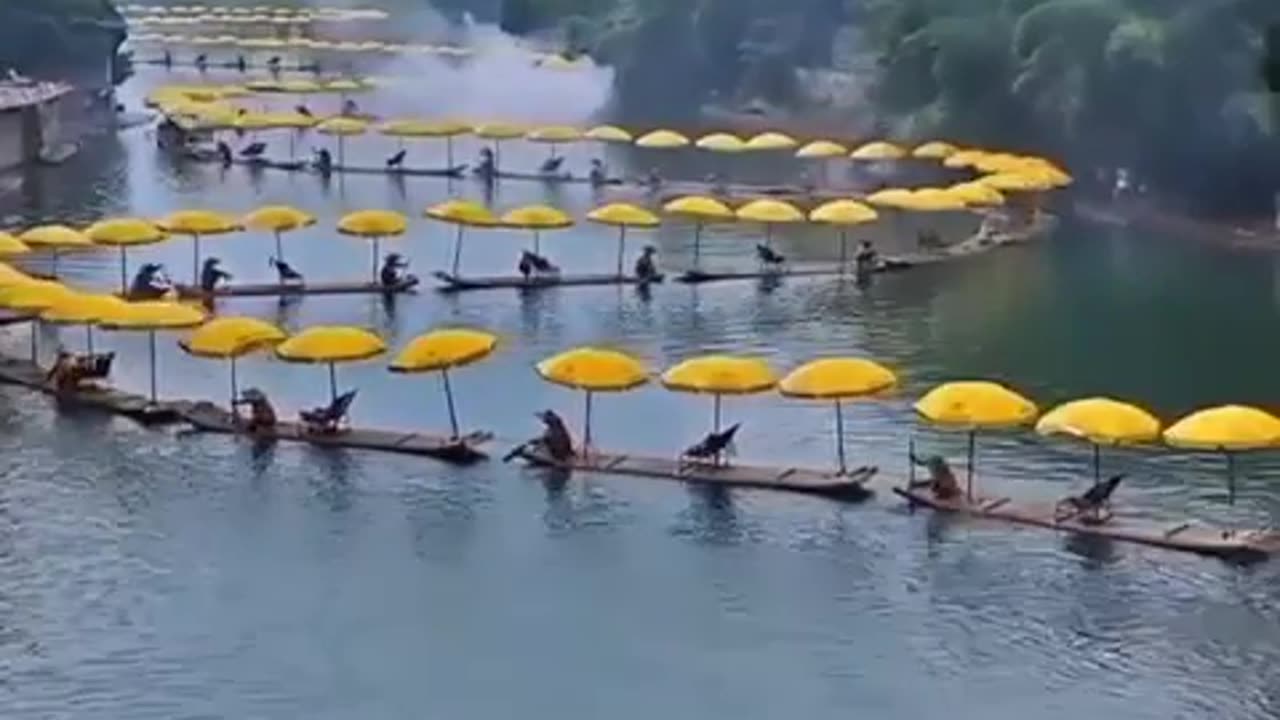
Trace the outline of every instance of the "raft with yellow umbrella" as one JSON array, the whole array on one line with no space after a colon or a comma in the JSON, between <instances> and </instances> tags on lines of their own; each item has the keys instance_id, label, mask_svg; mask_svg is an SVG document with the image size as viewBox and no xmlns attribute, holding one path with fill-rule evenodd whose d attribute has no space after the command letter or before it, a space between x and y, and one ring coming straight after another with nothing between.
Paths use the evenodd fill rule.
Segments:
<instances>
[{"instance_id":1,"label":"raft with yellow umbrella","mask_svg":"<svg viewBox=\"0 0 1280 720\"><path fill-rule=\"evenodd\" d=\"M913 505L984 519L1044 528L1086 536L1240 560L1260 559L1280 551L1280 533L1272 530L1233 530L1204 526L1189 521L1162 523L1111 512L1100 514L1081 511L1074 498L1064 498L1058 502L1016 501L1006 496L980 494L970 493L944 498L910 485L893 489ZM1064 404L1042 417L1036 427L1041 434L1060 434L1090 442L1095 447L1095 488L1102 488L1099 446L1149 442L1159 437L1159 421L1141 408L1106 398L1092 398ZM931 421L970 430L970 470L972 466L972 437L976 429L1024 425L1035 415L1033 403L994 383L953 383L938 387L917 404L918 411ZM1180 432L1194 435L1201 421L1214 426L1224 409L1218 409L1199 419L1193 416ZM1206 445L1183 437L1187 447L1220 449L1219 426L1209 431ZM1270 419L1262 431L1269 439L1254 437L1255 442L1280 442L1280 420ZM1173 443L1169 429L1165 440Z\"/></svg>"},{"instance_id":2,"label":"raft with yellow umbrella","mask_svg":"<svg viewBox=\"0 0 1280 720\"><path fill-rule=\"evenodd\" d=\"M863 485L870 472L842 474L790 467L770 467L730 463L719 457L709 461L685 457L641 455L595 449L590 429L591 397L595 392L622 392L647 383L648 373L641 361L618 351L596 348L577 348L545 360L536 367L541 376L551 382L586 392L587 401L583 435L573 457L567 460L554 459L536 441L513 448L507 459L518 458L533 466L565 471L578 471L691 483L721 488L740 488L792 492L852 501L865 499L869 494ZM719 430L720 398L724 395L740 395L766 392L775 386L778 378L767 364L757 359L722 356L707 356L680 363L662 376L663 386L680 391L715 395L715 429Z\"/></svg>"},{"instance_id":3,"label":"raft with yellow umbrella","mask_svg":"<svg viewBox=\"0 0 1280 720\"><path fill-rule=\"evenodd\" d=\"M347 448L428 457L463 464L474 462L486 456L474 447L488 437L482 433L460 438L428 433L352 427L345 422L345 414L356 396L354 391L338 395L336 364L367 361L383 354L387 348L379 337L360 328L341 326L317 326L303 331L274 347L276 355L287 362L328 365L330 408L343 404L344 421L335 421L332 427L322 429L304 421L300 412L298 421L278 419L274 426L250 431L236 415L211 403L197 403L183 409L183 419L197 431L251 437L256 441L278 441L304 443L325 448ZM456 367L467 362L466 355L433 355L432 352L453 351L459 347L452 339L429 351L424 351L421 343L409 347L395 363L406 368L405 372ZM484 354L470 356L471 360L482 358Z\"/></svg>"}]
</instances>

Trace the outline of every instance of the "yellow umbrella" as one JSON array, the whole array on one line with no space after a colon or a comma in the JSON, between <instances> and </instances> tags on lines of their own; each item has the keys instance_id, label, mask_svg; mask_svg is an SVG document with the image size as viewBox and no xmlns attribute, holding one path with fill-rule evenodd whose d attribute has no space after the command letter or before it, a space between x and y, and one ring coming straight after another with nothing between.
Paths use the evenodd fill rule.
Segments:
<instances>
[{"instance_id":1,"label":"yellow umbrella","mask_svg":"<svg viewBox=\"0 0 1280 720\"><path fill-rule=\"evenodd\" d=\"M283 262L285 260L282 248L282 234L311 226L316 223L316 219L313 215L291 206L283 205L272 205L258 208L244 217L242 222L245 227L255 230L272 232L275 238L276 252L276 259Z\"/></svg>"},{"instance_id":2,"label":"yellow umbrella","mask_svg":"<svg viewBox=\"0 0 1280 720\"><path fill-rule=\"evenodd\" d=\"M1005 172L986 176L978 180L981 184L986 185L1000 191L1029 192L1038 192L1052 189L1056 185L1048 178L1024 172Z\"/></svg>"},{"instance_id":3,"label":"yellow umbrella","mask_svg":"<svg viewBox=\"0 0 1280 720\"><path fill-rule=\"evenodd\" d=\"M546 144L550 145L551 157L555 157L557 153L557 148L559 144L576 142L582 139L582 132L575 128L566 126L549 126L534 129L525 135L526 139L533 142Z\"/></svg>"},{"instance_id":4,"label":"yellow umbrella","mask_svg":"<svg viewBox=\"0 0 1280 720\"><path fill-rule=\"evenodd\" d=\"M473 133L478 138L490 140L493 144L494 162L494 169L498 169L500 161L501 142L522 137L525 133L525 129L517 125L505 123L487 123L475 127Z\"/></svg>"},{"instance_id":5,"label":"yellow umbrella","mask_svg":"<svg viewBox=\"0 0 1280 720\"><path fill-rule=\"evenodd\" d=\"M459 274L464 231L466 227L496 227L501 223L487 207L473 201L461 200L452 200L429 207L425 213L426 217L453 224L457 227L451 274L456 278Z\"/></svg>"},{"instance_id":6,"label":"yellow umbrella","mask_svg":"<svg viewBox=\"0 0 1280 720\"><path fill-rule=\"evenodd\" d=\"M661 149L672 149L684 147L690 144L689 138L679 133L671 130L655 130L642 136L635 141L635 145L642 148Z\"/></svg>"},{"instance_id":7,"label":"yellow umbrella","mask_svg":"<svg viewBox=\"0 0 1280 720\"><path fill-rule=\"evenodd\" d=\"M817 223L821 223L840 227L840 265L842 273L847 264L847 227L873 222L878 219L878 213L872 208L862 203L852 200L834 200L826 203L816 208L809 213L809 221Z\"/></svg>"},{"instance_id":8,"label":"yellow umbrella","mask_svg":"<svg viewBox=\"0 0 1280 720\"><path fill-rule=\"evenodd\" d=\"M245 355L272 347L286 339L285 332L272 324L251 317L219 317L199 328L187 338L179 341L179 346L187 353L197 357L215 359L228 359L230 364L231 407L234 413L239 394L237 383L237 359Z\"/></svg>"},{"instance_id":9,"label":"yellow umbrella","mask_svg":"<svg viewBox=\"0 0 1280 720\"><path fill-rule=\"evenodd\" d=\"M935 425L967 431L969 436L968 453L968 496L972 499L976 431L983 429L996 429L1016 427L1032 422L1039 413L1034 403L1002 385L987 381L960 381L946 383L935 387L915 404L916 412Z\"/></svg>"},{"instance_id":10,"label":"yellow umbrella","mask_svg":"<svg viewBox=\"0 0 1280 720\"><path fill-rule=\"evenodd\" d=\"M30 253L30 248L21 240L12 234L5 232L0 232L0 257L5 257Z\"/></svg>"},{"instance_id":11,"label":"yellow umbrella","mask_svg":"<svg viewBox=\"0 0 1280 720\"><path fill-rule=\"evenodd\" d=\"M588 220L598 223L618 227L620 232L617 265L617 275L622 278L625 252L626 231L629 227L642 228L656 228L660 223L660 219L648 210L628 203L613 203L592 210L587 216Z\"/></svg>"},{"instance_id":12,"label":"yellow umbrella","mask_svg":"<svg viewBox=\"0 0 1280 720\"><path fill-rule=\"evenodd\" d=\"M276 347L276 355L287 362L300 363L324 363L328 365L331 395L331 402L337 399L336 363L359 362L385 353L386 346L379 337L363 329L349 326L316 326L305 330L293 336Z\"/></svg>"},{"instance_id":13,"label":"yellow umbrella","mask_svg":"<svg viewBox=\"0 0 1280 720\"><path fill-rule=\"evenodd\" d=\"M592 395L596 392L621 392L635 388L648 382L649 374L642 362L627 354L613 350L591 347L580 347L559 354L538 363L536 367L538 374L548 381L573 389L585 391L584 435L582 449L585 458L591 445L591 423Z\"/></svg>"},{"instance_id":14,"label":"yellow umbrella","mask_svg":"<svg viewBox=\"0 0 1280 720\"><path fill-rule=\"evenodd\" d=\"M203 323L206 317L204 312L190 305L161 301L145 301L125 304L108 317L103 318L100 323L106 330L143 331L148 332L149 342L150 376L150 400L152 404L157 403L156 354L156 333L161 330L185 329L195 327Z\"/></svg>"},{"instance_id":15,"label":"yellow umbrella","mask_svg":"<svg viewBox=\"0 0 1280 720\"><path fill-rule=\"evenodd\" d=\"M918 146L911 153L912 157L919 159L944 159L958 152L958 148L952 144L940 141L931 141Z\"/></svg>"},{"instance_id":16,"label":"yellow umbrella","mask_svg":"<svg viewBox=\"0 0 1280 720\"><path fill-rule=\"evenodd\" d=\"M1100 447L1153 442L1159 439L1161 427L1160 421L1141 407L1107 398L1099 397L1072 401L1059 406L1042 416L1036 425L1036 431L1043 435L1064 435L1087 441L1093 446L1093 460L1095 481L1100 480Z\"/></svg>"},{"instance_id":17,"label":"yellow umbrella","mask_svg":"<svg viewBox=\"0 0 1280 720\"><path fill-rule=\"evenodd\" d=\"M38 341L40 313L71 295L72 291L55 281L32 281L32 282L7 286L0 290L0 307L31 316L32 323L31 348L31 363L37 363L39 358L39 345Z\"/></svg>"},{"instance_id":18,"label":"yellow umbrella","mask_svg":"<svg viewBox=\"0 0 1280 720\"><path fill-rule=\"evenodd\" d=\"M372 240L372 280L377 283L380 258L380 240L385 237L399 237L407 231L407 217L397 212L386 210L363 210L347 214L340 219L337 228L340 234L364 238Z\"/></svg>"},{"instance_id":19,"label":"yellow umbrella","mask_svg":"<svg viewBox=\"0 0 1280 720\"><path fill-rule=\"evenodd\" d=\"M873 193L865 198L866 202L875 205L897 209L908 209L913 203L913 194L911 190L900 188L886 188Z\"/></svg>"},{"instance_id":20,"label":"yellow umbrella","mask_svg":"<svg viewBox=\"0 0 1280 720\"><path fill-rule=\"evenodd\" d=\"M998 206L1003 204L1005 200L1004 195L998 190L990 186L977 181L955 184L946 190L947 192L959 198L969 206Z\"/></svg>"},{"instance_id":21,"label":"yellow umbrella","mask_svg":"<svg viewBox=\"0 0 1280 720\"><path fill-rule=\"evenodd\" d=\"M526 229L533 231L534 241L534 254L540 254L540 233L545 230L561 229L571 227L574 223L573 219L561 210L544 205L535 204L520 207L509 211L501 216L500 221L502 225L509 228Z\"/></svg>"},{"instance_id":22,"label":"yellow umbrella","mask_svg":"<svg viewBox=\"0 0 1280 720\"><path fill-rule=\"evenodd\" d=\"M446 142L447 166L451 168L454 166L453 153L453 137L471 132L471 127L464 123L453 121L432 121L407 119L388 122L378 129L383 134L399 138L443 138Z\"/></svg>"},{"instance_id":23,"label":"yellow umbrella","mask_svg":"<svg viewBox=\"0 0 1280 720\"><path fill-rule=\"evenodd\" d=\"M632 143L634 139L631 133L619 127L610 125L602 125L590 129L583 134L584 138L601 142L612 143Z\"/></svg>"},{"instance_id":24,"label":"yellow umbrella","mask_svg":"<svg viewBox=\"0 0 1280 720\"><path fill-rule=\"evenodd\" d=\"M697 148L714 152L725 153L736 153L741 152L746 148L746 144L741 138L729 133L720 132L706 135L698 139L694 144Z\"/></svg>"},{"instance_id":25,"label":"yellow umbrella","mask_svg":"<svg viewBox=\"0 0 1280 720\"><path fill-rule=\"evenodd\" d=\"M96 244L119 247L121 264L121 294L128 293L127 260L127 247L158 243L166 239L167 235L162 229L150 221L136 218L120 218L98 221L85 230L85 234Z\"/></svg>"},{"instance_id":26,"label":"yellow umbrella","mask_svg":"<svg viewBox=\"0 0 1280 720\"><path fill-rule=\"evenodd\" d=\"M907 205L908 209L921 212L939 212L962 211L967 208L966 201L961 197L946 190L935 188L922 188L913 191Z\"/></svg>"},{"instance_id":27,"label":"yellow umbrella","mask_svg":"<svg viewBox=\"0 0 1280 720\"><path fill-rule=\"evenodd\" d=\"M896 386L897 378L893 372L872 361L851 357L840 357L816 360L801 366L782 379L779 388L782 396L834 401L836 412L837 457L841 476L848 473L844 445L843 401L885 392Z\"/></svg>"},{"instance_id":28,"label":"yellow umbrella","mask_svg":"<svg viewBox=\"0 0 1280 720\"><path fill-rule=\"evenodd\" d=\"M781 150L795 148L799 143L792 137L783 133L773 132L764 132L754 136L745 143L745 150L754 151Z\"/></svg>"},{"instance_id":29,"label":"yellow umbrella","mask_svg":"<svg viewBox=\"0 0 1280 720\"><path fill-rule=\"evenodd\" d=\"M946 158L943 162L944 167L955 169L969 168L973 167L984 158L988 155L985 151L977 149L961 149Z\"/></svg>"},{"instance_id":30,"label":"yellow umbrella","mask_svg":"<svg viewBox=\"0 0 1280 720\"><path fill-rule=\"evenodd\" d=\"M440 372L445 395L453 438L460 438L460 430L449 378L449 370L478 361L490 355L497 346L497 337L489 333L464 329L443 329L429 332L416 338L408 344L390 366L392 372L409 373Z\"/></svg>"},{"instance_id":31,"label":"yellow umbrella","mask_svg":"<svg viewBox=\"0 0 1280 720\"><path fill-rule=\"evenodd\" d=\"M1234 502L1235 491L1234 470L1234 453L1246 451L1280 448L1280 419L1269 413L1259 409L1246 406L1228 405L1199 411L1183 418L1165 430L1163 437L1166 443L1173 447L1192 450L1224 453L1227 461L1229 488L1229 501Z\"/></svg>"},{"instance_id":32,"label":"yellow umbrella","mask_svg":"<svg viewBox=\"0 0 1280 720\"><path fill-rule=\"evenodd\" d=\"M315 126L316 131L325 135L338 137L338 144L339 166L345 165L345 137L360 135L367 131L369 124L366 120L339 116L324 120Z\"/></svg>"},{"instance_id":33,"label":"yellow umbrella","mask_svg":"<svg viewBox=\"0 0 1280 720\"><path fill-rule=\"evenodd\" d=\"M94 243L81 232L64 225L45 225L32 228L25 231L17 237L20 241L29 247L41 247L50 249L52 260L52 269L51 274L56 277L58 273L58 266L59 250L92 247Z\"/></svg>"},{"instance_id":34,"label":"yellow umbrella","mask_svg":"<svg viewBox=\"0 0 1280 720\"><path fill-rule=\"evenodd\" d=\"M765 228L765 246L771 245L772 228L776 224L799 223L805 221L805 215L797 208L786 201L767 199L758 199L750 202L738 208L735 214L738 220L762 223Z\"/></svg>"},{"instance_id":35,"label":"yellow umbrella","mask_svg":"<svg viewBox=\"0 0 1280 720\"><path fill-rule=\"evenodd\" d=\"M95 324L121 311L125 304L124 300L112 295L84 294L72 292L55 300L52 304L40 312L40 318L42 322L58 325L83 325L86 330L86 349L91 355L94 351L93 330Z\"/></svg>"},{"instance_id":36,"label":"yellow umbrella","mask_svg":"<svg viewBox=\"0 0 1280 720\"><path fill-rule=\"evenodd\" d=\"M723 395L743 395L764 392L773 388L778 380L776 373L764 360L752 358L723 355L707 355L686 360L667 370L662 377L662 384L669 389L682 392L709 394L714 395L713 432L719 432L721 423L721 399Z\"/></svg>"},{"instance_id":37,"label":"yellow umbrella","mask_svg":"<svg viewBox=\"0 0 1280 720\"><path fill-rule=\"evenodd\" d=\"M818 140L809 143L800 148L796 153L796 157L801 158L829 158L844 157L850 152L845 146L835 142L827 140Z\"/></svg>"},{"instance_id":38,"label":"yellow umbrella","mask_svg":"<svg viewBox=\"0 0 1280 720\"><path fill-rule=\"evenodd\" d=\"M13 285L26 284L37 281L36 279L14 268L10 265L6 263L0 262L0 288L8 287Z\"/></svg>"},{"instance_id":39,"label":"yellow umbrella","mask_svg":"<svg viewBox=\"0 0 1280 720\"><path fill-rule=\"evenodd\" d=\"M851 159L866 161L877 161L896 160L906 157L906 150L894 144L882 141L874 141L863 145L854 150L850 155Z\"/></svg>"},{"instance_id":40,"label":"yellow umbrella","mask_svg":"<svg viewBox=\"0 0 1280 720\"><path fill-rule=\"evenodd\" d=\"M193 241L193 267L192 286L199 287L200 280L200 241L202 236L234 233L243 229L237 220L225 214L207 210L186 210L173 213L157 222L161 229L171 234L189 235Z\"/></svg>"},{"instance_id":41,"label":"yellow umbrella","mask_svg":"<svg viewBox=\"0 0 1280 720\"><path fill-rule=\"evenodd\" d=\"M663 209L665 213L681 216L691 219L695 225L694 240L694 270L699 269L700 259L700 242L703 225L712 222L727 222L735 219L735 214L728 206L716 199L705 196L685 196L670 201L664 205Z\"/></svg>"}]
</instances>

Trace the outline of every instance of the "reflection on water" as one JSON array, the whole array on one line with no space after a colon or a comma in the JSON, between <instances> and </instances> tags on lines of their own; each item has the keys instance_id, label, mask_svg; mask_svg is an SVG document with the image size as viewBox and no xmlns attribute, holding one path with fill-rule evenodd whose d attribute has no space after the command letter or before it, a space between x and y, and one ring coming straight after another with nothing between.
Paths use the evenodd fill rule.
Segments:
<instances>
[{"instance_id":1,"label":"reflection on water","mask_svg":"<svg viewBox=\"0 0 1280 720\"><path fill-rule=\"evenodd\" d=\"M0 657L8 717L509 717L512 706L529 715L643 717L925 717L981 711L985 717L1262 718L1276 715L1280 637L1274 567L1239 568L1169 553L908 511L886 493L864 507L602 476L556 476L496 462L460 470L419 460L150 431L90 413L55 412L44 399L0 388ZM599 343L630 349L658 368L703 351L755 352L786 368L818 354L874 356L902 372L899 396L849 408L848 439L854 462L901 474L908 437L959 458L964 438L916 428L909 402L935 381L973 375L1005 380L1046 404L1103 392L1145 403L1167 418L1201 404L1280 397L1273 260L1066 222L1052 241L954 265L877 278L867 287L846 279L635 288L583 288L375 298L250 299L221 302L218 310L264 317L292 329L325 322L376 327L394 347L439 324L484 326L502 337L500 352L454 377L463 419L499 434L498 451L536 431L531 411L554 406L580 427L581 396L538 382L532 364L574 344ZM484 187L469 181L353 177L340 180L172 163L155 157L145 130L98 142L67 168L38 170L2 203L8 226L204 206L238 212L265 203L290 202L318 213L320 224L288 237L290 258L310 277L344 278L367 272L368 246L331 231L343 211L382 206L411 214L449 196L484 198ZM1220 461L1140 450L1107 452L1107 467L1131 474L1119 501L1137 515L1267 524L1280 514L1273 457L1249 458L1236 507L1224 507ZM705 433L709 401L649 387L599 401L595 429L603 446L666 455ZM763 396L727 400L744 458L813 465L830 462L830 407ZM1052 497L1082 488L1090 466L1088 449L1009 433L982 438L979 483L1025 496ZM341 383L360 389L354 421L378 427L446 427L436 383L388 374L376 361L341 368ZM267 389L286 413L319 402L325 374L262 356L242 362L241 381ZM161 392L213 400L225 396L226 366L189 358L162 341ZM581 225L543 238L549 254L575 270L613 266L614 233ZM550 201L579 215L615 193L505 182L493 191L498 206ZM269 281L268 238L248 233L206 243L240 279ZM510 273L524 235L478 231L467 235L467 272ZM419 220L396 247L424 277L449 259L452 229ZM706 233L704 262L749 266L753 229L722 226ZM79 254L63 261L75 284L110 287L118 270L113 254ZM830 234L800 231L775 240L793 258L831 259L839 249ZM652 234L668 269L689 265L691 229L674 224ZM138 251L135 256L185 269L191 248L181 240ZM145 337L103 332L100 344L126 358L145 358ZM532 167L546 151L508 143L503 162ZM144 389L145 363L120 362L118 383ZM350 149L376 163L386 150L377 138L357 138ZM25 353L26 329L4 330L6 351ZM568 162L582 167L597 148L573 147ZM879 228L877 243L901 241L907 230Z\"/></svg>"}]
</instances>

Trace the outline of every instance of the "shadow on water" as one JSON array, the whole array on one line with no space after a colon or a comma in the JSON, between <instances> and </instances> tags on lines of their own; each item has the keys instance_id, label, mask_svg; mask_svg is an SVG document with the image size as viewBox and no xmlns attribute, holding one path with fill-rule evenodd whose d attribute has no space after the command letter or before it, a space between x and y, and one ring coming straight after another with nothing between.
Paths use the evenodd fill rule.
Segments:
<instances>
[{"instance_id":1,"label":"shadow on water","mask_svg":"<svg viewBox=\"0 0 1280 720\"><path fill-rule=\"evenodd\" d=\"M720 546L736 545L751 539L749 530L739 517L733 493L730 489L720 486L694 483L687 486L690 506L680 513L675 535L689 538L701 544Z\"/></svg>"},{"instance_id":2,"label":"shadow on water","mask_svg":"<svg viewBox=\"0 0 1280 720\"><path fill-rule=\"evenodd\" d=\"M1105 537L1068 533L1063 541L1063 548L1069 553L1081 558L1083 567L1096 570L1120 561L1121 557L1115 542Z\"/></svg>"},{"instance_id":3,"label":"shadow on water","mask_svg":"<svg viewBox=\"0 0 1280 720\"><path fill-rule=\"evenodd\" d=\"M354 505L355 488L352 481L353 462L350 453L341 449L323 448L307 445L305 453L316 470L307 472L307 483L312 490L316 499L320 501L333 513L340 514L348 512Z\"/></svg>"}]
</instances>

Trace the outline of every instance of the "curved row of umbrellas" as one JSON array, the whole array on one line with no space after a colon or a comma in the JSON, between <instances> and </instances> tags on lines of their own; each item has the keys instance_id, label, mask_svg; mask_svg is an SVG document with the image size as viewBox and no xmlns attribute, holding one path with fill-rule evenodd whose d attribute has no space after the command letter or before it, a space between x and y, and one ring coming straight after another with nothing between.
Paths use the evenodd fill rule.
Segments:
<instances>
[{"instance_id":1,"label":"curved row of umbrellas","mask_svg":"<svg viewBox=\"0 0 1280 720\"><path fill-rule=\"evenodd\" d=\"M374 8L318 7L291 7L279 5L260 5L256 6L203 4L179 5L160 5L131 3L119 6L119 10L132 22L145 21L151 18L160 19L192 19L217 18L221 21L236 22L250 17L255 21L269 21L276 18L303 20L321 20L327 22L349 20L380 20L390 17L386 11Z\"/></svg>"},{"instance_id":2,"label":"curved row of umbrellas","mask_svg":"<svg viewBox=\"0 0 1280 720\"><path fill-rule=\"evenodd\" d=\"M285 204L259 207L243 217L206 209L181 210L156 220L141 218L115 218L100 221L81 229L59 224L38 226L13 234L0 232L0 258L18 257L38 249L50 252L53 258L53 274L57 276L57 260L63 253L103 246L119 249L121 292L128 290L128 249L159 243L174 235L190 237L193 249L193 284L198 282L202 239L250 230L272 233L275 241L275 258L285 260L283 235L314 225L317 218L306 211ZM703 225L735 221L761 223L765 228L767 241L775 226L809 222L841 228L842 264L847 256L845 229L878 220L878 210L857 200L833 200L807 212L785 201L766 199L752 201L735 208L708 196L685 196L665 203L662 213L683 218L695 224L695 265L699 255ZM541 232L573 227L575 219L563 210L540 204L526 205L499 214L474 201L452 200L427 208L424 216L457 226L452 265L454 276L459 270L465 228L515 229L533 231L534 251L539 253ZM959 211L1003 202L1000 192L988 187L979 201L970 182L946 188L903 191L908 200L895 200L882 207L918 211ZM335 228L342 234L371 240L375 276L380 261L380 240L403 236L409 229L409 218L391 210L367 209L341 216ZM619 228L618 274L621 274L628 229L654 229L662 223L661 215L629 203L610 203L588 212L587 221ZM882 203L884 190L867 198L868 203Z\"/></svg>"},{"instance_id":3,"label":"curved row of umbrellas","mask_svg":"<svg viewBox=\"0 0 1280 720\"><path fill-rule=\"evenodd\" d=\"M421 54L458 58L471 57L475 51L466 47L428 43L406 43L371 40L330 40L298 36L286 38L267 36L241 36L229 34L209 35L188 35L148 32L131 34L130 40L139 45L153 44L167 47L190 47L193 51L211 48L224 48L247 51L281 51L285 50L322 51L341 53ZM571 61L557 55L533 55L532 59L544 67L548 61L553 62L553 69L571 69L584 67L585 61ZM203 21L186 18L158 18L134 25L169 25L192 24ZM281 24L297 24L299 20L292 18L276 18L257 22ZM255 18L248 16L225 22L237 23L253 23ZM556 66L553 59L558 59L561 64Z\"/></svg>"}]
</instances>

